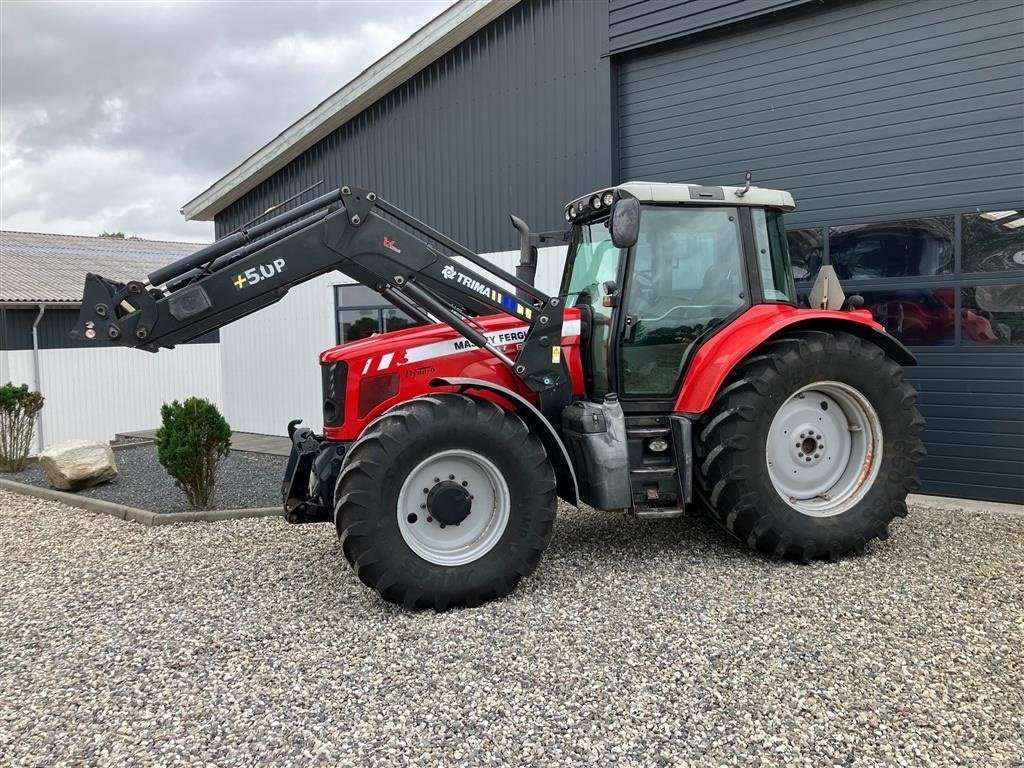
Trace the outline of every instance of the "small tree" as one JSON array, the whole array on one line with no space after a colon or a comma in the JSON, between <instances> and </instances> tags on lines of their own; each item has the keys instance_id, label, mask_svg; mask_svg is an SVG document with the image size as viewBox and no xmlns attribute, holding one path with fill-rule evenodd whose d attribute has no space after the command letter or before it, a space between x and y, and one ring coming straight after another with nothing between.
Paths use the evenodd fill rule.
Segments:
<instances>
[{"instance_id":1,"label":"small tree","mask_svg":"<svg viewBox=\"0 0 1024 768\"><path fill-rule=\"evenodd\" d=\"M24 469L34 434L36 417L43 407L44 397L38 392L29 390L27 385L16 386L9 382L0 388L0 472L16 472Z\"/></svg>"},{"instance_id":2,"label":"small tree","mask_svg":"<svg viewBox=\"0 0 1024 768\"><path fill-rule=\"evenodd\" d=\"M158 460L185 494L190 506L195 509L209 508L214 492L217 465L230 451L230 427L215 405L202 398L188 398L183 404L177 401L161 406L162 424L155 436Z\"/></svg>"}]
</instances>

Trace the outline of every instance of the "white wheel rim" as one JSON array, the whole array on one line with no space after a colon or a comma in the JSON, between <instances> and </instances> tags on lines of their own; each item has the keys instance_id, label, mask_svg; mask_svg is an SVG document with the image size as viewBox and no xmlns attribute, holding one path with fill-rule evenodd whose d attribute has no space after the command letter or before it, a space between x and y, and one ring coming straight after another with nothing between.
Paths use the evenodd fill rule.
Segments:
<instances>
[{"instance_id":1,"label":"white wheel rim","mask_svg":"<svg viewBox=\"0 0 1024 768\"><path fill-rule=\"evenodd\" d=\"M766 442L766 458L769 475L777 492L789 505L803 514L815 517L827 517L841 514L856 505L873 485L878 473L882 456L882 430L876 411L862 393L847 384L833 381L821 381L801 388L782 404L773 419Z\"/></svg>"},{"instance_id":2,"label":"white wheel rim","mask_svg":"<svg viewBox=\"0 0 1024 768\"><path fill-rule=\"evenodd\" d=\"M416 555L433 564L447 566L465 565L481 558L497 544L507 527L511 504L507 483L498 468L487 458L475 452L463 449L453 449L437 453L421 462L408 474L399 493L397 512L399 529L405 542ZM464 488L471 495L470 512L460 523L444 525L432 516L426 504L431 491L440 484L453 484Z\"/></svg>"}]
</instances>

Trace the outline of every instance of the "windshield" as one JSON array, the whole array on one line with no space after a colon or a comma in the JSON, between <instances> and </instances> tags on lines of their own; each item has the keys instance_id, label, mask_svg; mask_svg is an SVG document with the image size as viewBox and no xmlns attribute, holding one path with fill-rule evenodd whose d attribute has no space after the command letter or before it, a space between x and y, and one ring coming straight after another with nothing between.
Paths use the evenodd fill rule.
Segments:
<instances>
[{"instance_id":1,"label":"windshield","mask_svg":"<svg viewBox=\"0 0 1024 768\"><path fill-rule=\"evenodd\" d=\"M561 293L566 294L569 306L599 303L600 295L599 289L602 283L617 280L621 251L615 248L611 241L611 236L605 221L575 226L568 255Z\"/></svg>"},{"instance_id":2,"label":"windshield","mask_svg":"<svg viewBox=\"0 0 1024 768\"><path fill-rule=\"evenodd\" d=\"M607 282L614 283L618 281L620 262L624 253L614 246L605 221L577 225L574 229L567 259L561 292L567 296L566 301L569 307L589 307L590 333L589 350L585 353L587 362L585 366L590 374L592 395L598 398L610 391L609 370L609 357L612 307L604 305L603 299L608 294L601 285Z\"/></svg>"}]
</instances>

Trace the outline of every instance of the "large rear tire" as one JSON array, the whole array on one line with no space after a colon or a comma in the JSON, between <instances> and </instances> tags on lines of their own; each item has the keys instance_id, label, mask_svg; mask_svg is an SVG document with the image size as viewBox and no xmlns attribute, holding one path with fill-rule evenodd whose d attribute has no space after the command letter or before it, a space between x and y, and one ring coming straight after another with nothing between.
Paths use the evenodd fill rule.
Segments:
<instances>
[{"instance_id":1,"label":"large rear tire","mask_svg":"<svg viewBox=\"0 0 1024 768\"><path fill-rule=\"evenodd\" d=\"M916 391L904 380L901 367L870 342L842 332L802 331L768 343L735 369L703 419L698 434L697 488L715 520L733 535L759 551L775 557L796 558L803 562L822 557L834 560L851 551L862 553L869 540L888 538L888 525L897 516L906 516L906 494L920 486L915 468L925 454L919 435L925 423L915 407Z\"/></svg>"},{"instance_id":2,"label":"large rear tire","mask_svg":"<svg viewBox=\"0 0 1024 768\"><path fill-rule=\"evenodd\" d=\"M543 445L518 416L487 400L447 392L411 400L380 418L352 445L337 484L335 521L344 554L362 581L388 600L412 609L472 606L509 594L520 580L534 571L551 536L556 510L556 480Z\"/></svg>"}]
</instances>

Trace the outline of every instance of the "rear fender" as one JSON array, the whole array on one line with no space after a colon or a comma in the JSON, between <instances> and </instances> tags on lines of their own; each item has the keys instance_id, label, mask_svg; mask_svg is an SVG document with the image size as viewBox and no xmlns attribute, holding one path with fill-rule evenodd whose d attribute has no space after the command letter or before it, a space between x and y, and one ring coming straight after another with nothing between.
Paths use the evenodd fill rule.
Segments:
<instances>
[{"instance_id":1,"label":"rear fender","mask_svg":"<svg viewBox=\"0 0 1024 768\"><path fill-rule=\"evenodd\" d=\"M875 322L868 311L832 311L799 309L786 305L755 305L699 348L691 362L675 405L675 411L693 415L703 413L709 406L733 368L753 351L769 340L800 330L842 331L874 343L888 356L901 365L908 366L916 365L916 358L903 344L886 332L883 327Z\"/></svg>"},{"instance_id":2,"label":"rear fender","mask_svg":"<svg viewBox=\"0 0 1024 768\"><path fill-rule=\"evenodd\" d=\"M559 435L550 423L535 406L521 395L506 387L481 380L469 378L447 378L439 377L431 380L431 386L438 387L444 386L457 387L459 391L476 390L496 395L510 404L514 412L524 420L529 428L542 442L555 470L558 496L575 506L579 505L579 498L577 478L566 448Z\"/></svg>"}]
</instances>

